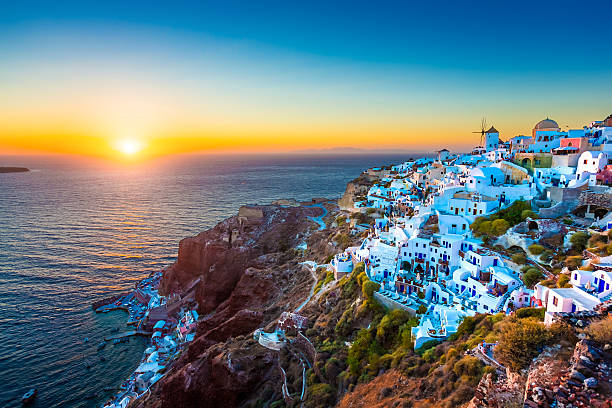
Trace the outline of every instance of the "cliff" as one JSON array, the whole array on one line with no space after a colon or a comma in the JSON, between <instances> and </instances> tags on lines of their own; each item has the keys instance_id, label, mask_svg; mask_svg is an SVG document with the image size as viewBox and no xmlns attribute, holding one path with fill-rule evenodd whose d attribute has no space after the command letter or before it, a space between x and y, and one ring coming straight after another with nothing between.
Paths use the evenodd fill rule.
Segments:
<instances>
[{"instance_id":1,"label":"cliff","mask_svg":"<svg viewBox=\"0 0 612 408\"><path fill-rule=\"evenodd\" d=\"M167 269L160 284L160 292L165 295L182 292L198 279L195 298L199 306L200 313L205 315L213 311L224 302L233 312L240 301L227 303L248 268L264 269L277 263L281 254L294 247L305 238L307 231L313 226L306 217L316 215L321 209L314 207L295 207L263 206L257 208L261 214L249 214L248 208L241 209L242 214L228 218L213 228L194 237L186 238L180 241L177 261ZM258 277L256 273L250 273L241 286L254 285L269 285L265 276ZM262 289L248 295L262 297L267 291Z\"/></svg>"},{"instance_id":2,"label":"cliff","mask_svg":"<svg viewBox=\"0 0 612 408\"><path fill-rule=\"evenodd\" d=\"M345 191L342 197L339 199L338 204L342 210L355 211L354 202L363 200L367 195L369 188L379 177L369 175L366 173L362 173L361 175L347 184Z\"/></svg>"},{"instance_id":3,"label":"cliff","mask_svg":"<svg viewBox=\"0 0 612 408\"><path fill-rule=\"evenodd\" d=\"M201 317L198 323L196 337L162 379L152 387L151 392L132 404L136 407L180 407L218 406L229 407L248 406L257 400L276 400L282 398L279 380L278 353L264 348L252 339L253 330L277 320L284 310L292 311L306 298L313 284L311 273L301 263L302 253L294 248L304 240L313 245L317 239L313 237L317 225L307 218L320 215L323 209L315 207L258 206L241 208L238 215L228 218L211 229L180 241L178 260L165 271L159 290L172 298L193 287Z\"/></svg>"}]
</instances>

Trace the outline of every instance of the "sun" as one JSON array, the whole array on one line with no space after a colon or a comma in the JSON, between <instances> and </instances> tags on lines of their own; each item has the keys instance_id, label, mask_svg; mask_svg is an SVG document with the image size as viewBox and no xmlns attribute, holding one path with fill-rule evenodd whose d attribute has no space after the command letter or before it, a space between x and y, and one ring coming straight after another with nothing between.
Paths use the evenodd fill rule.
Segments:
<instances>
[{"instance_id":1,"label":"sun","mask_svg":"<svg viewBox=\"0 0 612 408\"><path fill-rule=\"evenodd\" d=\"M129 156L135 155L140 152L143 148L143 144L137 140L131 139L125 139L119 140L116 144L116 149L123 154Z\"/></svg>"}]
</instances>

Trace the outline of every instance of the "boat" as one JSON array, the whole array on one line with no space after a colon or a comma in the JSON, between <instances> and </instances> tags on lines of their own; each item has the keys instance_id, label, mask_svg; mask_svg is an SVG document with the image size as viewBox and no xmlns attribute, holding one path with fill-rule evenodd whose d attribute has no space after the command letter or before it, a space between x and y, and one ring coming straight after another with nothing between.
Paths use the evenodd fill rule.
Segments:
<instances>
[{"instance_id":1,"label":"boat","mask_svg":"<svg viewBox=\"0 0 612 408\"><path fill-rule=\"evenodd\" d=\"M32 402L35 398L37 393L37 389L35 388L33 388L28 391L22 396L22 403L24 404L28 404Z\"/></svg>"},{"instance_id":2,"label":"boat","mask_svg":"<svg viewBox=\"0 0 612 408\"><path fill-rule=\"evenodd\" d=\"M97 348L98 350L102 350L106 345L106 342L102 342L98 344Z\"/></svg>"}]
</instances>

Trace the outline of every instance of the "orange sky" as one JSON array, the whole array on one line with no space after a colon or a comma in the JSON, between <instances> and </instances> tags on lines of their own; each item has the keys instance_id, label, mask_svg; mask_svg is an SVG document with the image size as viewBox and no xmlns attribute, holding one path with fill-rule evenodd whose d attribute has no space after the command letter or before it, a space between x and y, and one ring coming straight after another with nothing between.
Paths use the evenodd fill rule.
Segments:
<instances>
[{"instance_id":1,"label":"orange sky","mask_svg":"<svg viewBox=\"0 0 612 408\"><path fill-rule=\"evenodd\" d=\"M115 159L128 157L116 147L130 142L141 148L131 159L144 159L168 154L204 151L285 151L342 147L395 150L432 151L442 148L465 152L479 143L479 137L471 132L479 129L482 115L501 132L502 140L520 134L530 134L534 124L549 115L563 127L575 128L609 115L610 78L602 71L578 78L571 73L494 73L410 64L398 65L318 55L237 40L179 34L155 29L52 25L19 27L0 41L4 51L0 74L0 154L41 152L75 154ZM567 95L580 95L588 89L589 97L578 100Z\"/></svg>"}]
</instances>

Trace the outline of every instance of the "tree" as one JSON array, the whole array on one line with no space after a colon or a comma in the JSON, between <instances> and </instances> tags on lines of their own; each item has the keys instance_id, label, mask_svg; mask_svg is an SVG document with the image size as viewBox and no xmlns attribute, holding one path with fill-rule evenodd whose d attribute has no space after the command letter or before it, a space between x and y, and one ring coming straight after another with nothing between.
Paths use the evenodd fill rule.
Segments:
<instances>
[{"instance_id":1,"label":"tree","mask_svg":"<svg viewBox=\"0 0 612 408\"><path fill-rule=\"evenodd\" d=\"M491 231L493 235L498 236L502 235L507 231L510 226L508 222L504 219L496 219L498 220L494 220L491 224Z\"/></svg>"},{"instance_id":2,"label":"tree","mask_svg":"<svg viewBox=\"0 0 612 408\"><path fill-rule=\"evenodd\" d=\"M522 275L522 279L524 283L527 287L531 288L542 279L543 276L540 270L536 268L530 268Z\"/></svg>"},{"instance_id":3,"label":"tree","mask_svg":"<svg viewBox=\"0 0 612 408\"><path fill-rule=\"evenodd\" d=\"M425 314L427 312L427 308L426 306L421 304L418 308L417 311L418 314Z\"/></svg>"},{"instance_id":4,"label":"tree","mask_svg":"<svg viewBox=\"0 0 612 408\"><path fill-rule=\"evenodd\" d=\"M570 238L570 241L572 245L572 249L576 250L577 251L582 251L585 249L590 236L587 232L581 231L577 231L579 232L575 232Z\"/></svg>"}]
</instances>

